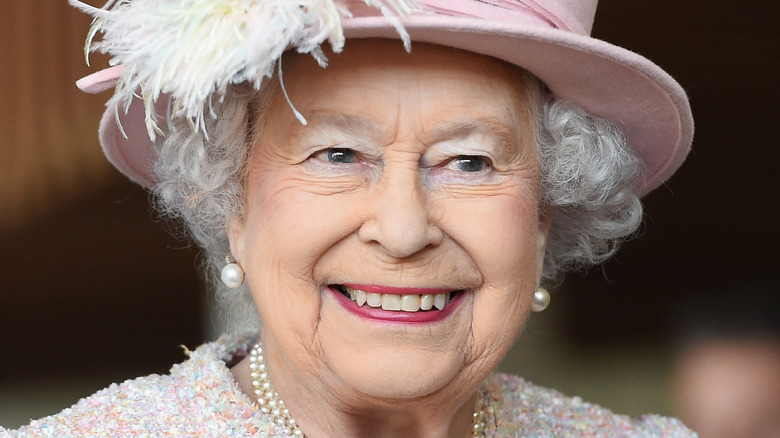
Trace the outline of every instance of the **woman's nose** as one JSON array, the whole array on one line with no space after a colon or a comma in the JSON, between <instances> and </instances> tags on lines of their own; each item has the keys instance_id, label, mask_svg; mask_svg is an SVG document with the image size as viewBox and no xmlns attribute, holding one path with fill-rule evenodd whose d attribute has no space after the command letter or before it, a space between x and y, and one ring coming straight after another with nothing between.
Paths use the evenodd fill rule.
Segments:
<instances>
[{"instance_id":1,"label":"woman's nose","mask_svg":"<svg viewBox=\"0 0 780 438\"><path fill-rule=\"evenodd\" d=\"M430 207L427 201L426 188L422 183L419 172L411 171L390 175L386 172L374 188L370 202L371 214L359 230L358 234L363 243L375 242L389 255L398 259L409 257L429 246L435 246L442 242L443 233L436 223L432 222Z\"/></svg>"}]
</instances>

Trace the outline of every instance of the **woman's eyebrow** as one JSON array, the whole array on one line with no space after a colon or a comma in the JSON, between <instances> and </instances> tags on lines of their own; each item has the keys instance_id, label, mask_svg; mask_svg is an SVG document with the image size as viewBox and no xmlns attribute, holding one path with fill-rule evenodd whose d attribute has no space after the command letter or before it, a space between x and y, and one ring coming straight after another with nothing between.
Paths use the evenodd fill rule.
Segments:
<instances>
[{"instance_id":1,"label":"woman's eyebrow","mask_svg":"<svg viewBox=\"0 0 780 438\"><path fill-rule=\"evenodd\" d=\"M325 110L317 110L306 115L309 122L307 127L315 129L335 129L359 138L381 139L387 135L381 125L371 118L357 114L343 113L335 111ZM302 125L299 129L306 129Z\"/></svg>"},{"instance_id":2,"label":"woman's eyebrow","mask_svg":"<svg viewBox=\"0 0 780 438\"><path fill-rule=\"evenodd\" d=\"M487 118L483 119L473 119L462 121L437 123L426 135L424 141L428 144L433 144L453 140L464 139L478 135L487 137L495 140L495 144L503 151L513 155L517 153L517 149L518 143L515 129L500 120L493 118Z\"/></svg>"},{"instance_id":3,"label":"woman's eyebrow","mask_svg":"<svg viewBox=\"0 0 780 438\"><path fill-rule=\"evenodd\" d=\"M508 143L513 143L514 137L514 130L507 124L492 118L487 119L473 119L461 121L438 123L426 134L426 140L432 143L467 137L480 134L494 137Z\"/></svg>"}]
</instances>

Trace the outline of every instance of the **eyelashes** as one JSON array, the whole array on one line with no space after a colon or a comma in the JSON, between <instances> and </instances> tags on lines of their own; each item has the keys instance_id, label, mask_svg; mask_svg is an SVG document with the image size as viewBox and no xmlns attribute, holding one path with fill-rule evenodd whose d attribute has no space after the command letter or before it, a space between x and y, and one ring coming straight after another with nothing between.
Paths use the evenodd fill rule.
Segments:
<instances>
[{"instance_id":1,"label":"eyelashes","mask_svg":"<svg viewBox=\"0 0 780 438\"><path fill-rule=\"evenodd\" d=\"M348 164L355 163L358 158L358 153L351 149L347 148L331 148L317 152L311 156L312 158L338 164Z\"/></svg>"},{"instance_id":2,"label":"eyelashes","mask_svg":"<svg viewBox=\"0 0 780 438\"><path fill-rule=\"evenodd\" d=\"M429 168L441 167L453 171L468 173L475 173L492 168L492 162L488 157L477 155L459 155L447 160L440 164L431 166L424 166ZM339 165L356 164L369 161L361 158L360 153L350 148L328 148L317 152L311 155L309 159L317 160L331 164Z\"/></svg>"},{"instance_id":3,"label":"eyelashes","mask_svg":"<svg viewBox=\"0 0 780 438\"><path fill-rule=\"evenodd\" d=\"M380 180L384 170L384 164L381 159L377 159L353 148L335 147L317 150L301 163L301 167L308 175L318 178L354 178L356 183L361 184ZM427 162L432 157L422 158L418 166L423 183L430 188L437 188L445 185L474 186L495 183L499 173L494 167L492 160L488 157L483 155L467 155L463 154L450 157L436 157L434 162Z\"/></svg>"},{"instance_id":4,"label":"eyelashes","mask_svg":"<svg viewBox=\"0 0 780 438\"><path fill-rule=\"evenodd\" d=\"M370 181L375 179L382 173L373 162L369 160L360 152L352 148L336 147L330 148L320 149L310 155L302 162L299 165L303 172L315 178L357 178L361 181Z\"/></svg>"},{"instance_id":5,"label":"eyelashes","mask_svg":"<svg viewBox=\"0 0 780 438\"><path fill-rule=\"evenodd\" d=\"M452 170L468 173L475 173L492 168L492 163L490 159L486 157L477 155L459 155L452 159L442 167Z\"/></svg>"}]
</instances>

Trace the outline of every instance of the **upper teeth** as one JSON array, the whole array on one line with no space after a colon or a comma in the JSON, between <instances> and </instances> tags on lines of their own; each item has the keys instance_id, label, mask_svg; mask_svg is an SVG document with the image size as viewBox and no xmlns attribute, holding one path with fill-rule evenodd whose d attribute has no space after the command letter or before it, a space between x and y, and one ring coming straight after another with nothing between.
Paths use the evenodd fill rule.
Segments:
<instances>
[{"instance_id":1,"label":"upper teeth","mask_svg":"<svg viewBox=\"0 0 780 438\"><path fill-rule=\"evenodd\" d=\"M403 295L371 293L345 286L345 290L349 294L350 298L360 306L367 304L368 306L393 311L397 311L416 312L420 310L430 310L435 307L439 310L443 310L450 298L450 293L430 294L407 294Z\"/></svg>"}]
</instances>

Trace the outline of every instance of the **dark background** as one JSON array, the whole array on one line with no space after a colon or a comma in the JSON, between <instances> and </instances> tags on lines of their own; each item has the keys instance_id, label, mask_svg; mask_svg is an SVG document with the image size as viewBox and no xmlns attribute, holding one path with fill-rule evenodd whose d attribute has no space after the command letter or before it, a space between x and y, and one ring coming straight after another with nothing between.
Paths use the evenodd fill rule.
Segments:
<instances>
[{"instance_id":1,"label":"dark background","mask_svg":"<svg viewBox=\"0 0 780 438\"><path fill-rule=\"evenodd\" d=\"M643 54L664 68L683 85L690 97L696 123L693 151L679 172L664 186L645 198L646 220L640 237L624 245L616 258L587 274L573 273L552 298L562 321L559 336L582 348L627 344L662 344L675 340L675 328L691 308L736 285L751 284L751 288L727 295L727 300L757 302L777 292L778 202L778 105L779 3L775 0L743 2L654 0L650 1L601 0L593 35ZM0 232L0 384L49 377L70 377L112 370L113 380L167 370L172 363L182 360L181 343L193 348L206 338L210 325L195 249L172 237L151 210L145 192L114 172L40 213L26 218ZM98 109L106 95L90 102ZM95 135L90 134L91 147L99 148ZM86 35L88 19L79 31Z\"/></svg>"},{"instance_id":2,"label":"dark background","mask_svg":"<svg viewBox=\"0 0 780 438\"><path fill-rule=\"evenodd\" d=\"M736 3L723 1L640 1L600 1L593 35L641 53L662 66L680 82L689 95L696 124L693 149L686 162L666 185L645 198L646 220L641 237L625 245L615 259L583 278L574 274L568 278L564 302L570 310L568 334L580 342L668 342L689 313L711 299L736 305L748 300L758 303L770 295L777 295L778 254L780 217L778 173L778 110L780 63L780 2L766 0Z\"/></svg>"}]
</instances>

